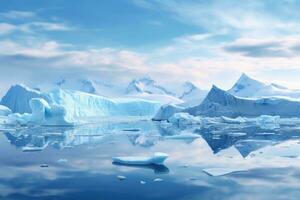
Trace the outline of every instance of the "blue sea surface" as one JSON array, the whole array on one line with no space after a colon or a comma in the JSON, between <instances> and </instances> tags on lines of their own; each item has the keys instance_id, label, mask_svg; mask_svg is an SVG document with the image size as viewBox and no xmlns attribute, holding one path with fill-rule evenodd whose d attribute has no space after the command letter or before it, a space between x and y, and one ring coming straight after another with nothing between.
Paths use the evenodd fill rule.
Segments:
<instances>
[{"instance_id":1,"label":"blue sea surface","mask_svg":"<svg viewBox=\"0 0 300 200\"><path fill-rule=\"evenodd\" d=\"M171 128L160 123L147 120L138 120L134 121L102 122L71 127L51 127L43 126L21 127L14 127L0 126L0 199L10 200L45 199L77 200L90 199L118 200L137 199L141 200L160 199L185 200L212 199L216 200L225 199L235 200L246 199L299 199L300 193L300 128L299 124L293 123L282 124L278 127L263 127L255 125L249 125L218 123L182 129ZM112 163L112 156L147 156L157 152L162 152L170 154L164 165L154 165L138 166L120 165ZM183 133L191 133L198 134L200 138L172 139L165 137ZM120 180L117 176L124 176L125 180Z\"/></svg>"}]
</instances>

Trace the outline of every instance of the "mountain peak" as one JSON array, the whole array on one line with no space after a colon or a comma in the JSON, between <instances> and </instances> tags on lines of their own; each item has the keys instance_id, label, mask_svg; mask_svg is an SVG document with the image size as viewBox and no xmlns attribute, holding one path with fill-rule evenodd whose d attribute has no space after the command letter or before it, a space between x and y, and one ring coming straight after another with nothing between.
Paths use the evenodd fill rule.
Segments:
<instances>
[{"instance_id":1,"label":"mountain peak","mask_svg":"<svg viewBox=\"0 0 300 200\"><path fill-rule=\"evenodd\" d=\"M165 94L174 96L173 95L173 94L163 87L157 84L154 80L149 77L144 77L136 79L135 79L130 82L126 90L127 95L128 94L139 93L158 94Z\"/></svg>"}]
</instances>

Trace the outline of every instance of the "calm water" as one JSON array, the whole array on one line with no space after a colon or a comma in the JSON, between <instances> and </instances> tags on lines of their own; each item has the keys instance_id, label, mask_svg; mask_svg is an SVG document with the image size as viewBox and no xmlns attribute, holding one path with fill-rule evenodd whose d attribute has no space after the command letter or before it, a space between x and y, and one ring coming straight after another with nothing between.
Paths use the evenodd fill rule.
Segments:
<instances>
[{"instance_id":1,"label":"calm water","mask_svg":"<svg viewBox=\"0 0 300 200\"><path fill-rule=\"evenodd\" d=\"M148 121L110 122L79 126L74 128L62 127L20 127L16 129L12 127L1 127L0 138L0 193L1 199L93 199L117 200L128 199L176 199L184 200L203 199L230 199L234 200L247 199L299 199L300 191L300 125L297 121L282 121L280 126L260 126L253 124L238 124L208 123L202 126L185 129L174 128L165 124L161 125ZM158 151L170 154L164 166L147 166L143 167L114 165L110 159L114 156L137 155L149 155ZM164 136L178 134L183 132L193 132L202 136L198 139L192 140L168 140ZM116 177L120 175L127 178L121 181ZM162 179L161 183L153 180L158 178Z\"/></svg>"}]
</instances>

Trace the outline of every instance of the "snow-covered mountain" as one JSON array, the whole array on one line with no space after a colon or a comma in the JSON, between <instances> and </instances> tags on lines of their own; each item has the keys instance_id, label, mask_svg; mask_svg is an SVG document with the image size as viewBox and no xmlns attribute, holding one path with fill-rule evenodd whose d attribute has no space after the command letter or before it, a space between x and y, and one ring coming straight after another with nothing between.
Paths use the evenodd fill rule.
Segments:
<instances>
[{"instance_id":1,"label":"snow-covered mountain","mask_svg":"<svg viewBox=\"0 0 300 200\"><path fill-rule=\"evenodd\" d=\"M179 104L183 103L183 100L179 99L176 95L168 90L162 86L158 85L155 81L150 78L145 77L147 78L134 79L136 80L131 81L127 87L126 92L126 96L133 98L138 98L155 101L160 102L164 104L168 104L170 103L175 104Z\"/></svg>"},{"instance_id":2,"label":"snow-covered mountain","mask_svg":"<svg viewBox=\"0 0 300 200\"><path fill-rule=\"evenodd\" d=\"M175 96L174 94L163 87L157 84L156 81L155 81L148 77L146 77L142 78L136 79L130 82L126 90L126 94L138 94L142 93L153 94L157 94L166 95Z\"/></svg>"},{"instance_id":3,"label":"snow-covered mountain","mask_svg":"<svg viewBox=\"0 0 300 200\"><path fill-rule=\"evenodd\" d=\"M57 86L61 89L74 90L88 93L92 94L96 94L108 97L115 97L123 95L122 89L119 88L114 85L101 82L102 81L87 79L78 79L66 78L62 78L54 84Z\"/></svg>"},{"instance_id":4,"label":"snow-covered mountain","mask_svg":"<svg viewBox=\"0 0 300 200\"><path fill-rule=\"evenodd\" d=\"M225 91L213 86L209 93L200 105L186 109L185 111L193 115L201 115L213 117L220 116L236 117L241 116L251 117L263 115L278 115L284 117L300 117L300 101L292 100L285 98L269 97L253 99L237 97Z\"/></svg>"},{"instance_id":5,"label":"snow-covered mountain","mask_svg":"<svg viewBox=\"0 0 300 200\"><path fill-rule=\"evenodd\" d=\"M273 83L269 84L264 83L254 79L250 77L245 74L242 74L240 78L228 92L233 95L241 97L262 97L279 96L295 98L300 98L300 90L292 90L285 87Z\"/></svg>"},{"instance_id":6,"label":"snow-covered mountain","mask_svg":"<svg viewBox=\"0 0 300 200\"><path fill-rule=\"evenodd\" d=\"M204 90L202 90L197 87L192 83L187 81L183 85L183 92L180 96L180 100L181 99L185 102L180 106L189 107L199 105L205 97L207 95L208 91Z\"/></svg>"}]
</instances>

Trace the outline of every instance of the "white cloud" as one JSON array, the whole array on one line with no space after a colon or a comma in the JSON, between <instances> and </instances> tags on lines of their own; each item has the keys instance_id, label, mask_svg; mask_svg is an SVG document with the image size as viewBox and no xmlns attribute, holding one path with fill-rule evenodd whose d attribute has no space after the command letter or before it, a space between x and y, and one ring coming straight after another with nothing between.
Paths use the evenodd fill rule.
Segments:
<instances>
[{"instance_id":1,"label":"white cloud","mask_svg":"<svg viewBox=\"0 0 300 200\"><path fill-rule=\"evenodd\" d=\"M16 30L16 26L12 24L6 23L0 23L0 35L5 35L10 33Z\"/></svg>"},{"instance_id":2,"label":"white cloud","mask_svg":"<svg viewBox=\"0 0 300 200\"><path fill-rule=\"evenodd\" d=\"M19 11L14 10L0 14L2 16L6 18L13 19L17 19L32 18L36 16L37 15L33 12L25 11Z\"/></svg>"}]
</instances>

